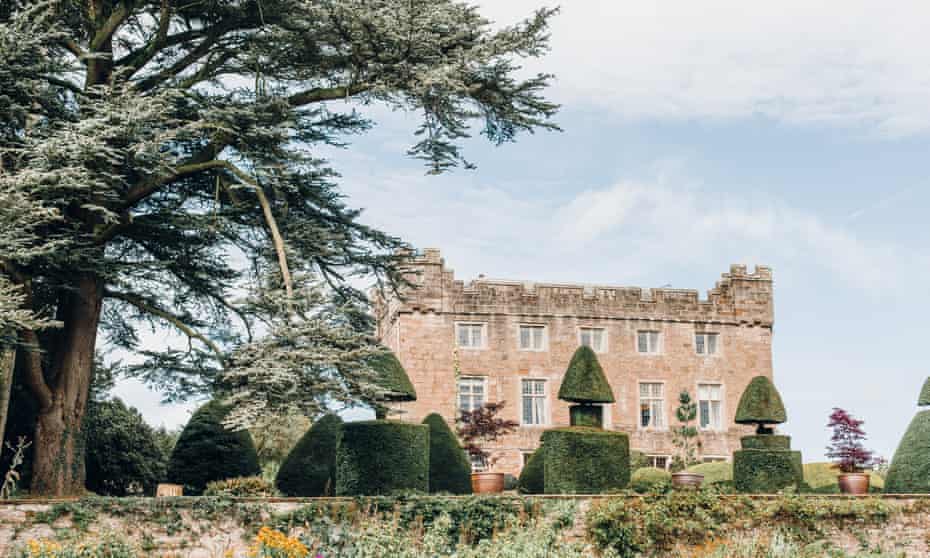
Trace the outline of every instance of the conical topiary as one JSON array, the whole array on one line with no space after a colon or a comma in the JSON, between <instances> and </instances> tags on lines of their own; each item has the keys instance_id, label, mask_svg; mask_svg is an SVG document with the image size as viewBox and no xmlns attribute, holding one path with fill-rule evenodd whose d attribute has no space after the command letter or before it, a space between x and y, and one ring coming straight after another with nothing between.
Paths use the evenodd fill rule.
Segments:
<instances>
[{"instance_id":1,"label":"conical topiary","mask_svg":"<svg viewBox=\"0 0 930 558\"><path fill-rule=\"evenodd\" d=\"M430 493L445 492L456 494L471 494L471 466L467 456L454 434L442 416L437 413L432 413L423 420L423 424L430 426L429 441L429 489Z\"/></svg>"},{"instance_id":2,"label":"conical topiary","mask_svg":"<svg viewBox=\"0 0 930 558\"><path fill-rule=\"evenodd\" d=\"M780 424L786 422L787 414L780 395L768 377L764 376L754 377L741 396L736 413L735 422L739 424L758 424L758 433L762 434L771 433L771 429L767 428L767 425Z\"/></svg>"},{"instance_id":3,"label":"conical topiary","mask_svg":"<svg viewBox=\"0 0 930 558\"><path fill-rule=\"evenodd\" d=\"M283 495L294 497L309 497L332 496L335 490L335 473L336 451L343 424L342 420L336 414L327 414L317 421L300 439L281 464L275 480L276 487Z\"/></svg>"},{"instance_id":4,"label":"conical topiary","mask_svg":"<svg viewBox=\"0 0 930 558\"><path fill-rule=\"evenodd\" d=\"M247 431L230 431L221 424L230 409L217 401L211 401L195 412L181 433L170 458L167 476L169 482L183 485L186 494L201 494L209 482L232 478L259 475L261 471L253 440Z\"/></svg>"},{"instance_id":5,"label":"conical topiary","mask_svg":"<svg viewBox=\"0 0 930 558\"><path fill-rule=\"evenodd\" d=\"M544 478L545 470L545 463L544 450L541 445L528 459L521 472L518 481L518 490L524 494L542 494L545 490L545 482Z\"/></svg>"},{"instance_id":6,"label":"conical topiary","mask_svg":"<svg viewBox=\"0 0 930 558\"><path fill-rule=\"evenodd\" d=\"M394 401L416 401L416 392L406 372L394 353L387 350L375 356L370 357L368 362L375 375L373 382L377 387L372 402L375 408L377 418L381 419L385 418L387 410L382 403Z\"/></svg>"},{"instance_id":7,"label":"conical topiary","mask_svg":"<svg viewBox=\"0 0 930 558\"><path fill-rule=\"evenodd\" d=\"M884 491L888 493L905 494L923 494L930 493L930 409L918 412L911 422L898 447L891 462L886 478ZM918 400L918 406L930 406L930 377L924 384Z\"/></svg>"},{"instance_id":8,"label":"conical topiary","mask_svg":"<svg viewBox=\"0 0 930 558\"><path fill-rule=\"evenodd\" d=\"M586 404L613 403L615 399L611 388L594 351L589 346L580 346L575 352L568 366L558 393L558 398L565 401Z\"/></svg>"}]
</instances>

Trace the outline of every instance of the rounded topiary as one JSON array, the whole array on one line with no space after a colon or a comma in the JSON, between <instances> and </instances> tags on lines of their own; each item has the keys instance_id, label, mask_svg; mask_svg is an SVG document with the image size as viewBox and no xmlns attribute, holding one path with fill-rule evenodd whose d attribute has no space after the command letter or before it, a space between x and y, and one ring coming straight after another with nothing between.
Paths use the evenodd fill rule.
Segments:
<instances>
[{"instance_id":1,"label":"rounded topiary","mask_svg":"<svg viewBox=\"0 0 930 558\"><path fill-rule=\"evenodd\" d=\"M920 393L918 400L918 406L930 406L930 377L928 377L925 382Z\"/></svg>"},{"instance_id":2,"label":"rounded topiary","mask_svg":"<svg viewBox=\"0 0 930 558\"><path fill-rule=\"evenodd\" d=\"M337 450L336 469L336 496L383 495L398 491L417 491L426 493L429 489L429 426L382 420L345 423Z\"/></svg>"},{"instance_id":3,"label":"rounded topiary","mask_svg":"<svg viewBox=\"0 0 930 558\"><path fill-rule=\"evenodd\" d=\"M455 494L471 494L471 467L468 457L444 419L437 413L432 413L423 420L423 424L429 426L429 489L430 493L447 492Z\"/></svg>"},{"instance_id":4,"label":"rounded topiary","mask_svg":"<svg viewBox=\"0 0 930 558\"><path fill-rule=\"evenodd\" d=\"M565 401L587 404L600 403L611 403L615 401L612 390L594 351L589 346L580 346L575 352L568 366L558 393L558 398Z\"/></svg>"},{"instance_id":5,"label":"rounded topiary","mask_svg":"<svg viewBox=\"0 0 930 558\"><path fill-rule=\"evenodd\" d=\"M545 457L541 446L531 455L521 471L518 482L518 489L521 493L528 494L543 494L545 490L544 474L545 476Z\"/></svg>"},{"instance_id":6,"label":"rounded topiary","mask_svg":"<svg viewBox=\"0 0 930 558\"><path fill-rule=\"evenodd\" d=\"M930 410L925 410L918 413L911 422L898 447L891 462L885 481L885 493L916 494L930 493Z\"/></svg>"},{"instance_id":7,"label":"rounded topiary","mask_svg":"<svg viewBox=\"0 0 930 558\"><path fill-rule=\"evenodd\" d=\"M184 486L185 494L201 494L208 483L212 481L259 475L261 471L255 447L250 434L246 431L231 431L224 427L222 422L230 409L215 400L203 406L195 412L181 433L170 458L167 476L167 481Z\"/></svg>"},{"instance_id":8,"label":"rounded topiary","mask_svg":"<svg viewBox=\"0 0 930 558\"><path fill-rule=\"evenodd\" d=\"M385 402L399 402L416 400L416 392L405 370L393 352L385 351L369 358L368 363L375 375L371 382L377 387L372 398L377 418L382 419L386 417L387 409L380 403Z\"/></svg>"},{"instance_id":9,"label":"rounded topiary","mask_svg":"<svg viewBox=\"0 0 930 558\"><path fill-rule=\"evenodd\" d=\"M546 493L592 494L625 488L630 482L630 459L629 438L625 433L610 431L595 428L569 427L549 430L543 433L542 442L545 448L544 484Z\"/></svg>"},{"instance_id":10,"label":"rounded topiary","mask_svg":"<svg viewBox=\"0 0 930 558\"><path fill-rule=\"evenodd\" d=\"M666 470L653 467L647 467L635 470L631 477L630 484L630 488L636 492L643 493L664 489L671 485L671 474Z\"/></svg>"},{"instance_id":11,"label":"rounded topiary","mask_svg":"<svg viewBox=\"0 0 930 558\"><path fill-rule=\"evenodd\" d=\"M275 479L275 485L284 495L295 497L313 497L333 495L335 488L335 474L336 450L342 428L343 421L335 414L327 414L318 420L301 438L283 461Z\"/></svg>"},{"instance_id":12,"label":"rounded topiary","mask_svg":"<svg viewBox=\"0 0 930 558\"><path fill-rule=\"evenodd\" d=\"M739 492L752 493L774 493L789 487L800 489L803 482L803 470L801 453L796 451L753 449L744 449L734 452L733 475L734 486Z\"/></svg>"},{"instance_id":13,"label":"rounded topiary","mask_svg":"<svg viewBox=\"0 0 930 558\"><path fill-rule=\"evenodd\" d=\"M786 422L787 414L780 395L768 376L758 376L753 378L742 395L737 408L735 422L739 424L758 424L760 433L770 432L765 425L780 424Z\"/></svg>"}]
</instances>

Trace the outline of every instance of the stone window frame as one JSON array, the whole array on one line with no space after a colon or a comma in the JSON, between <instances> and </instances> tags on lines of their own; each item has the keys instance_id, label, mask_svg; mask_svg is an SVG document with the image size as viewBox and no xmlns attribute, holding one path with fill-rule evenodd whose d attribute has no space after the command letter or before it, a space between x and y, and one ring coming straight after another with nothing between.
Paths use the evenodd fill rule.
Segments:
<instances>
[{"instance_id":1,"label":"stone window frame","mask_svg":"<svg viewBox=\"0 0 930 558\"><path fill-rule=\"evenodd\" d=\"M469 351L486 350L488 347L489 341L488 337L489 329L487 322L464 320L456 320L454 323L454 343L456 348ZM459 344L459 326L481 326L481 346L464 346Z\"/></svg>"},{"instance_id":2,"label":"stone window frame","mask_svg":"<svg viewBox=\"0 0 930 558\"><path fill-rule=\"evenodd\" d=\"M603 332L602 341L602 348L599 350L591 347L594 352L598 354L606 354L609 350L609 336L608 327L604 326L590 325L580 325L576 328L578 347L582 346L582 330L593 330L598 329Z\"/></svg>"},{"instance_id":3,"label":"stone window frame","mask_svg":"<svg viewBox=\"0 0 930 558\"><path fill-rule=\"evenodd\" d=\"M661 327L637 327L633 339L633 349L635 354L644 357L655 357L664 355L665 341L665 334ZM641 333L657 333L656 349L651 352L641 352L639 349L639 337Z\"/></svg>"},{"instance_id":4,"label":"stone window frame","mask_svg":"<svg viewBox=\"0 0 930 558\"><path fill-rule=\"evenodd\" d=\"M705 432L727 432L727 425L726 385L723 380L697 380L695 383L695 393L694 402L698 407L697 426L700 431ZM703 385L716 385L720 386L720 414L721 420L719 428L704 428L700 426L700 387Z\"/></svg>"},{"instance_id":5,"label":"stone window frame","mask_svg":"<svg viewBox=\"0 0 930 558\"><path fill-rule=\"evenodd\" d=\"M461 388L460 382L464 380L475 381L479 381L483 383L484 391L484 405L489 402L488 394L489 378L487 375L471 374L461 374L456 380L456 407L458 411L462 410L460 402Z\"/></svg>"},{"instance_id":6,"label":"stone window frame","mask_svg":"<svg viewBox=\"0 0 930 558\"><path fill-rule=\"evenodd\" d=\"M552 379L542 376L524 376L519 378L517 385L517 400L519 403L518 412L518 416L520 427L525 428L546 428L552 425L552 407L550 403L550 386ZM539 380L544 382L544 392L541 397L543 401L543 421L539 423L525 423L524 418L523 407L524 403L523 384L527 380Z\"/></svg>"},{"instance_id":7,"label":"stone window frame","mask_svg":"<svg viewBox=\"0 0 930 558\"><path fill-rule=\"evenodd\" d=\"M669 421L669 411L667 387L668 382L666 380L648 379L638 379L636 385L636 411L635 420L638 431L649 432L670 432ZM641 384L660 384L663 386L662 391L663 413L662 411L663 422L663 426L642 426L642 419L640 406L642 401L641 388Z\"/></svg>"},{"instance_id":8,"label":"stone window frame","mask_svg":"<svg viewBox=\"0 0 930 558\"><path fill-rule=\"evenodd\" d=\"M516 325L516 346L518 351L523 352L548 352L549 348L549 324L529 322L518 322ZM536 328L542 328L542 348L523 348L521 345L521 327Z\"/></svg>"},{"instance_id":9,"label":"stone window frame","mask_svg":"<svg viewBox=\"0 0 930 558\"><path fill-rule=\"evenodd\" d=\"M671 466L672 456L664 454L645 454L645 457L650 460L650 467L660 468L656 464L656 459L664 459L665 466L661 468L668 471Z\"/></svg>"},{"instance_id":10,"label":"stone window frame","mask_svg":"<svg viewBox=\"0 0 930 558\"><path fill-rule=\"evenodd\" d=\"M702 358L720 358L722 351L722 336L719 331L696 330L693 337L694 347L694 354ZM714 347L715 351L712 353L705 352L700 354L697 350L698 345L697 338L699 335L710 336L714 336L716 339ZM706 345L706 339L705 341L705 347Z\"/></svg>"},{"instance_id":11,"label":"stone window frame","mask_svg":"<svg viewBox=\"0 0 930 558\"><path fill-rule=\"evenodd\" d=\"M519 451L521 456L521 460L520 462L521 466L521 470L525 467L530 457L534 454L536 450L521 449Z\"/></svg>"}]
</instances>

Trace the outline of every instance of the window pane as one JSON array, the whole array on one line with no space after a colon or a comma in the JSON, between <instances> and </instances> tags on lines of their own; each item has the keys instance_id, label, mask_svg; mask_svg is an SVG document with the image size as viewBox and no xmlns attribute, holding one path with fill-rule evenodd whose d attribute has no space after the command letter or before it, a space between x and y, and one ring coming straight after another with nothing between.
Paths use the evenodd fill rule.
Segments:
<instances>
[{"instance_id":1,"label":"window pane","mask_svg":"<svg viewBox=\"0 0 930 558\"><path fill-rule=\"evenodd\" d=\"M700 428L706 428L711 422L709 401L700 401L699 405L700 411Z\"/></svg>"},{"instance_id":2,"label":"window pane","mask_svg":"<svg viewBox=\"0 0 930 558\"><path fill-rule=\"evenodd\" d=\"M482 347L482 336L483 328L479 325L471 325L472 333L472 347Z\"/></svg>"},{"instance_id":3,"label":"window pane","mask_svg":"<svg viewBox=\"0 0 930 558\"><path fill-rule=\"evenodd\" d=\"M533 349L543 349L543 338L544 328L540 327L535 327L537 328L532 328L534 335L534 340Z\"/></svg>"},{"instance_id":4,"label":"window pane","mask_svg":"<svg viewBox=\"0 0 930 558\"><path fill-rule=\"evenodd\" d=\"M650 384L641 383L640 386L640 396L643 397L648 397L650 394Z\"/></svg>"},{"instance_id":5,"label":"window pane","mask_svg":"<svg viewBox=\"0 0 930 558\"><path fill-rule=\"evenodd\" d=\"M638 351L642 353L648 352L648 336L646 332L638 332Z\"/></svg>"},{"instance_id":6,"label":"window pane","mask_svg":"<svg viewBox=\"0 0 930 558\"><path fill-rule=\"evenodd\" d=\"M538 395L543 395L545 392L545 385L544 381L540 380L536 380L535 382L534 380L535 388L535 393Z\"/></svg>"},{"instance_id":7,"label":"window pane","mask_svg":"<svg viewBox=\"0 0 930 558\"><path fill-rule=\"evenodd\" d=\"M711 424L713 428L718 429L722 428L722 415L721 413L722 405L720 401L712 401L711 404Z\"/></svg>"},{"instance_id":8,"label":"window pane","mask_svg":"<svg viewBox=\"0 0 930 558\"><path fill-rule=\"evenodd\" d=\"M545 401L542 397L534 398L534 419L533 424L544 424L544 405Z\"/></svg>"},{"instance_id":9,"label":"window pane","mask_svg":"<svg viewBox=\"0 0 930 558\"><path fill-rule=\"evenodd\" d=\"M604 330L600 329L592 330L593 336L593 348L597 351L603 350L603 338Z\"/></svg>"},{"instance_id":10,"label":"window pane","mask_svg":"<svg viewBox=\"0 0 930 558\"><path fill-rule=\"evenodd\" d=\"M523 424L532 424L532 397L523 396Z\"/></svg>"},{"instance_id":11,"label":"window pane","mask_svg":"<svg viewBox=\"0 0 930 558\"><path fill-rule=\"evenodd\" d=\"M697 354L705 354L705 336L702 334L697 334L695 338L695 346Z\"/></svg>"},{"instance_id":12,"label":"window pane","mask_svg":"<svg viewBox=\"0 0 930 558\"><path fill-rule=\"evenodd\" d=\"M718 335L714 334L707 337L707 354L716 354L717 344L717 336Z\"/></svg>"},{"instance_id":13,"label":"window pane","mask_svg":"<svg viewBox=\"0 0 930 558\"><path fill-rule=\"evenodd\" d=\"M528 328L520 326L520 347L526 349L524 348L529 348L529 332Z\"/></svg>"},{"instance_id":14,"label":"window pane","mask_svg":"<svg viewBox=\"0 0 930 558\"><path fill-rule=\"evenodd\" d=\"M458 328L458 345L463 347L468 345L469 341L468 332L467 327L460 325Z\"/></svg>"},{"instance_id":15,"label":"window pane","mask_svg":"<svg viewBox=\"0 0 930 558\"><path fill-rule=\"evenodd\" d=\"M649 427L651 423L650 405L644 402L640 404L641 422L641 427Z\"/></svg>"},{"instance_id":16,"label":"window pane","mask_svg":"<svg viewBox=\"0 0 930 558\"><path fill-rule=\"evenodd\" d=\"M591 336L592 330L588 329L581 329L580 334L580 344L583 346L587 346L592 347L592 341Z\"/></svg>"},{"instance_id":17,"label":"window pane","mask_svg":"<svg viewBox=\"0 0 930 558\"><path fill-rule=\"evenodd\" d=\"M663 401L657 400L653 402L654 423L654 427L661 428L665 426L664 421L664 414Z\"/></svg>"},{"instance_id":18,"label":"window pane","mask_svg":"<svg viewBox=\"0 0 930 558\"><path fill-rule=\"evenodd\" d=\"M659 336L658 332L649 332L650 343L649 352L653 353L658 352L658 342Z\"/></svg>"}]
</instances>

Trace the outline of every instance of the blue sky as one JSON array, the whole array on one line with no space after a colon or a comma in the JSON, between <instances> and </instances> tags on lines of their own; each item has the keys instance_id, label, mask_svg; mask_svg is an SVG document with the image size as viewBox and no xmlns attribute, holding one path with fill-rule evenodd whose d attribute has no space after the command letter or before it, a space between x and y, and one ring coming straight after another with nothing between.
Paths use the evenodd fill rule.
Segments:
<instances>
[{"instance_id":1,"label":"blue sky","mask_svg":"<svg viewBox=\"0 0 930 558\"><path fill-rule=\"evenodd\" d=\"M459 278L470 279L481 273L495 277L627 285L709 289L731 263L772 265L776 276L775 377L791 417L785 428L808 461L820 460L829 435L824 426L831 407L842 406L865 420L871 446L889 458L914 413L920 385L930 372L922 350L927 328L922 319L930 307L930 238L926 215L930 202L926 168L930 122L930 55L925 30L930 8L905 2L893 8L866 2L781 3L769 6L738 2L713 2L684 6L663 1L630 3L571 0L553 24L553 53L526 68L558 75L550 96L565 106L557 119L565 132L532 134L499 149L476 140L468 142L468 156L479 168L437 177L425 175L422 165L403 156L412 141L413 116L374 109L379 125L348 150L326 153L343 175L343 187L352 205L366 208L364 219L421 247L439 247ZM159 407L150 393L129 381L116 390L154 423L179 424L185 420L190 406ZM482 2L484 14L501 23L514 22L541 4L537 1Z\"/></svg>"}]
</instances>

